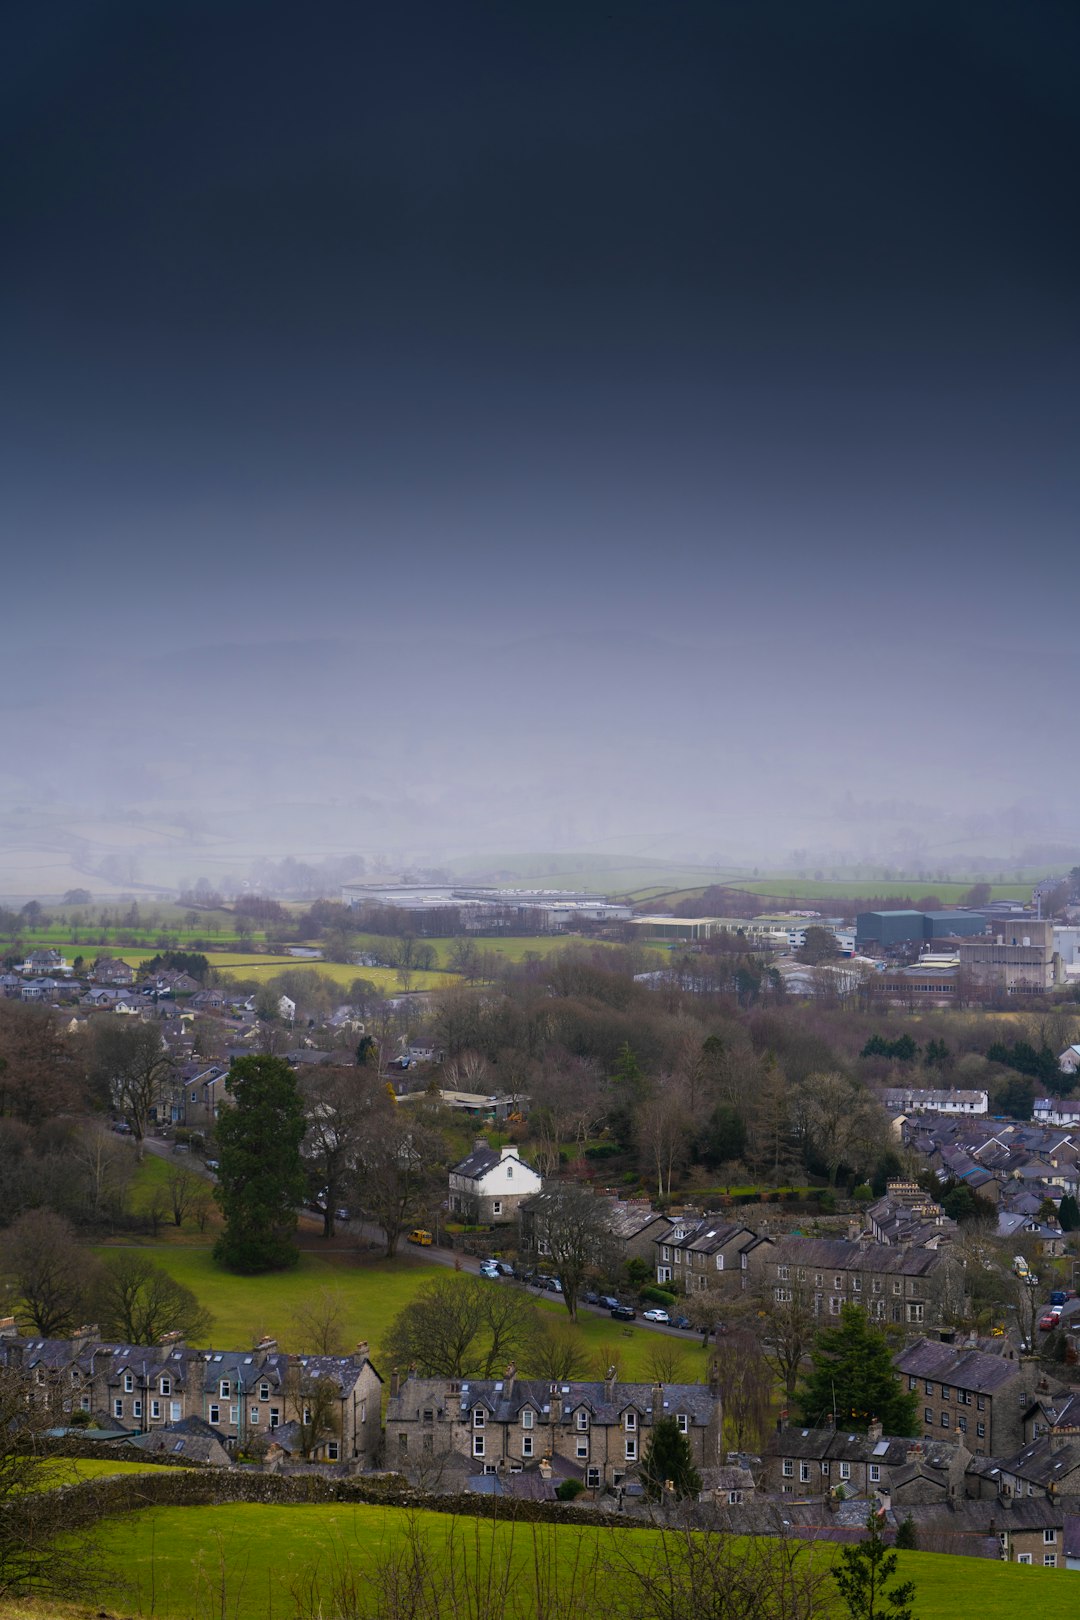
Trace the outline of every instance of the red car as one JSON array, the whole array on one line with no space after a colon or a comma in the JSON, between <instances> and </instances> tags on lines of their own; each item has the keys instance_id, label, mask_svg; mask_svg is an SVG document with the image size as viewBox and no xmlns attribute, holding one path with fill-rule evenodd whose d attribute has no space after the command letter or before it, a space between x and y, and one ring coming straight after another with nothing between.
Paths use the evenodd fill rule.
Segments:
<instances>
[{"instance_id":1,"label":"red car","mask_svg":"<svg viewBox=\"0 0 1080 1620\"><path fill-rule=\"evenodd\" d=\"M1060 1310L1055 1308L1043 1316L1039 1322L1039 1328L1043 1331L1050 1331L1057 1327L1060 1321L1061 1315Z\"/></svg>"}]
</instances>

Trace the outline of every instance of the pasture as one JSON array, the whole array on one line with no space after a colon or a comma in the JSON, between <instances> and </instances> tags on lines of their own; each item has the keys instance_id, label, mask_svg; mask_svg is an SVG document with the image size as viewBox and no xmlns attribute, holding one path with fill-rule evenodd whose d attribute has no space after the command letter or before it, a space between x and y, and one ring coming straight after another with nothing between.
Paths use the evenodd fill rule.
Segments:
<instances>
[{"instance_id":1,"label":"pasture","mask_svg":"<svg viewBox=\"0 0 1080 1620\"><path fill-rule=\"evenodd\" d=\"M518 1620L540 1612L557 1616L586 1611L618 1612L618 1594L627 1588L626 1563L646 1563L659 1552L659 1533L651 1528L610 1529L571 1525L518 1525L370 1505L292 1506L226 1505L147 1509L102 1522L97 1537L114 1574L107 1601L129 1614L179 1620L268 1620L343 1612L333 1601L334 1586L362 1591L369 1602L375 1599L378 1573L419 1545L428 1561L431 1580L457 1588L467 1568L480 1588L468 1612L501 1612ZM973 1611L983 1620L1013 1620L1017 1612L1064 1617L1072 1608L1068 1572L915 1552L901 1554L898 1578L915 1581L918 1620L950 1620ZM807 1549L807 1557L831 1563L838 1549L823 1543Z\"/></svg>"},{"instance_id":2,"label":"pasture","mask_svg":"<svg viewBox=\"0 0 1080 1620\"><path fill-rule=\"evenodd\" d=\"M263 956L237 952L214 952L208 955L211 967L219 973L222 979L259 982L275 978L287 971L319 973L347 990L357 979L363 979L375 985L376 989L388 995L402 992L406 988L395 969L299 959L287 956ZM427 991L445 988L459 982L459 976L448 972L411 970L407 985L408 991Z\"/></svg>"}]
</instances>

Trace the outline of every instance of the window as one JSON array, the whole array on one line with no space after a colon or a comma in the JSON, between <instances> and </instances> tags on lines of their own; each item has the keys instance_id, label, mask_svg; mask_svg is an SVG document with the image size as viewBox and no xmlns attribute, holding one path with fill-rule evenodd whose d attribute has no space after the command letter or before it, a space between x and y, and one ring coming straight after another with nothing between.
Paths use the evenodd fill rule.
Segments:
<instances>
[{"instance_id":1,"label":"window","mask_svg":"<svg viewBox=\"0 0 1080 1620\"><path fill-rule=\"evenodd\" d=\"M842 1289L844 1285L844 1278L842 1274L836 1274L834 1277L834 1288L838 1289Z\"/></svg>"},{"instance_id":2,"label":"window","mask_svg":"<svg viewBox=\"0 0 1080 1620\"><path fill-rule=\"evenodd\" d=\"M1048 1528L1044 1530L1044 1544L1051 1544L1056 1543L1056 1528Z\"/></svg>"},{"instance_id":3,"label":"window","mask_svg":"<svg viewBox=\"0 0 1080 1620\"><path fill-rule=\"evenodd\" d=\"M170 1422L177 1422L181 1420L182 1412L181 1402L175 1400L170 1402Z\"/></svg>"},{"instance_id":4,"label":"window","mask_svg":"<svg viewBox=\"0 0 1080 1620\"><path fill-rule=\"evenodd\" d=\"M924 1423L927 1425L932 1425L934 1417L933 1410L930 1407L924 1408Z\"/></svg>"},{"instance_id":5,"label":"window","mask_svg":"<svg viewBox=\"0 0 1080 1620\"><path fill-rule=\"evenodd\" d=\"M823 1275L820 1273L816 1273L814 1279L815 1287L820 1288L823 1286Z\"/></svg>"},{"instance_id":6,"label":"window","mask_svg":"<svg viewBox=\"0 0 1080 1620\"><path fill-rule=\"evenodd\" d=\"M260 1421L260 1408L256 1405L251 1405L249 1413L249 1420L252 1425L257 1425Z\"/></svg>"},{"instance_id":7,"label":"window","mask_svg":"<svg viewBox=\"0 0 1080 1620\"><path fill-rule=\"evenodd\" d=\"M525 1457L532 1457L534 1441L532 1435L527 1434L522 1436L522 1455Z\"/></svg>"},{"instance_id":8,"label":"window","mask_svg":"<svg viewBox=\"0 0 1080 1620\"><path fill-rule=\"evenodd\" d=\"M783 1281L789 1280L790 1268L786 1265L779 1265L777 1271L778 1280Z\"/></svg>"},{"instance_id":9,"label":"window","mask_svg":"<svg viewBox=\"0 0 1080 1620\"><path fill-rule=\"evenodd\" d=\"M309 1406L304 1405L302 1409L302 1423L305 1425L310 1425L312 1421L311 1410Z\"/></svg>"},{"instance_id":10,"label":"window","mask_svg":"<svg viewBox=\"0 0 1080 1620\"><path fill-rule=\"evenodd\" d=\"M151 1419L159 1419L161 1415L161 1402L155 1399L150 1401L150 1415Z\"/></svg>"},{"instance_id":11,"label":"window","mask_svg":"<svg viewBox=\"0 0 1080 1620\"><path fill-rule=\"evenodd\" d=\"M822 1476L827 1478L830 1474L831 1466L831 1462L827 1459L822 1461L820 1466Z\"/></svg>"},{"instance_id":12,"label":"window","mask_svg":"<svg viewBox=\"0 0 1080 1620\"><path fill-rule=\"evenodd\" d=\"M784 1477L792 1477L794 1472L794 1464L793 1459L786 1458L783 1461L782 1470Z\"/></svg>"},{"instance_id":13,"label":"window","mask_svg":"<svg viewBox=\"0 0 1080 1620\"><path fill-rule=\"evenodd\" d=\"M595 1465L590 1465L586 1471L586 1485L588 1489L599 1489L601 1482L601 1472L599 1467Z\"/></svg>"},{"instance_id":14,"label":"window","mask_svg":"<svg viewBox=\"0 0 1080 1620\"><path fill-rule=\"evenodd\" d=\"M473 1440L473 1457L482 1458L485 1453L485 1436L481 1433L474 1433Z\"/></svg>"},{"instance_id":15,"label":"window","mask_svg":"<svg viewBox=\"0 0 1080 1620\"><path fill-rule=\"evenodd\" d=\"M579 1431L584 1431L588 1430L589 1424L589 1414L585 1411L579 1410L576 1415L576 1426Z\"/></svg>"},{"instance_id":16,"label":"window","mask_svg":"<svg viewBox=\"0 0 1080 1620\"><path fill-rule=\"evenodd\" d=\"M894 1280L892 1286L894 1294L902 1294L902 1280Z\"/></svg>"},{"instance_id":17,"label":"window","mask_svg":"<svg viewBox=\"0 0 1080 1620\"><path fill-rule=\"evenodd\" d=\"M1043 1563L1045 1567L1056 1567L1057 1562L1056 1553L1047 1553L1049 1554L1044 1554Z\"/></svg>"},{"instance_id":18,"label":"window","mask_svg":"<svg viewBox=\"0 0 1080 1620\"><path fill-rule=\"evenodd\" d=\"M942 1428L946 1429L950 1428L950 1416L948 1412L942 1411L940 1415L940 1424Z\"/></svg>"},{"instance_id":19,"label":"window","mask_svg":"<svg viewBox=\"0 0 1080 1620\"><path fill-rule=\"evenodd\" d=\"M959 1404L967 1405L971 1405L971 1391L959 1389L956 1392L956 1398Z\"/></svg>"},{"instance_id":20,"label":"window","mask_svg":"<svg viewBox=\"0 0 1080 1620\"><path fill-rule=\"evenodd\" d=\"M959 1432L963 1433L967 1433L967 1421L966 1416L958 1415L956 1422L956 1427Z\"/></svg>"},{"instance_id":21,"label":"window","mask_svg":"<svg viewBox=\"0 0 1080 1620\"><path fill-rule=\"evenodd\" d=\"M977 1410L981 1412L986 1410L986 1406L985 1397L980 1394L977 1398Z\"/></svg>"},{"instance_id":22,"label":"window","mask_svg":"<svg viewBox=\"0 0 1080 1620\"><path fill-rule=\"evenodd\" d=\"M678 1431L682 1434L687 1434L689 1431L689 1416L685 1413L676 1413L676 1419Z\"/></svg>"},{"instance_id":23,"label":"window","mask_svg":"<svg viewBox=\"0 0 1080 1620\"><path fill-rule=\"evenodd\" d=\"M924 1307L922 1303L910 1303L907 1308L907 1315L909 1323L922 1323L924 1316Z\"/></svg>"},{"instance_id":24,"label":"window","mask_svg":"<svg viewBox=\"0 0 1080 1620\"><path fill-rule=\"evenodd\" d=\"M576 1447L576 1457L579 1459L587 1459L589 1455L589 1440L587 1436L577 1438Z\"/></svg>"},{"instance_id":25,"label":"window","mask_svg":"<svg viewBox=\"0 0 1080 1620\"><path fill-rule=\"evenodd\" d=\"M231 1404L229 1408L229 1420L232 1425L237 1425L239 1420L239 1406L236 1404Z\"/></svg>"},{"instance_id":26,"label":"window","mask_svg":"<svg viewBox=\"0 0 1080 1620\"><path fill-rule=\"evenodd\" d=\"M132 1373L126 1373L124 1376L123 1385L124 1391L130 1394L133 1390L134 1384ZM44 1382L43 1377L39 1376L39 1381Z\"/></svg>"},{"instance_id":27,"label":"window","mask_svg":"<svg viewBox=\"0 0 1080 1620\"><path fill-rule=\"evenodd\" d=\"M330 1440L327 1445L327 1454L328 1460L335 1461L339 1459L339 1442L335 1440Z\"/></svg>"},{"instance_id":28,"label":"window","mask_svg":"<svg viewBox=\"0 0 1080 1620\"><path fill-rule=\"evenodd\" d=\"M268 1382L264 1380L259 1384L259 1399L265 1402L269 1399L269 1386Z\"/></svg>"},{"instance_id":29,"label":"window","mask_svg":"<svg viewBox=\"0 0 1080 1620\"><path fill-rule=\"evenodd\" d=\"M843 1481L849 1479L851 1471L850 1463L846 1462L840 1462L840 1477Z\"/></svg>"},{"instance_id":30,"label":"window","mask_svg":"<svg viewBox=\"0 0 1080 1620\"><path fill-rule=\"evenodd\" d=\"M534 1413L531 1409L525 1408L521 1414L521 1424L523 1429L532 1429L534 1425Z\"/></svg>"},{"instance_id":31,"label":"window","mask_svg":"<svg viewBox=\"0 0 1080 1620\"><path fill-rule=\"evenodd\" d=\"M276 1428L280 1422L280 1408L271 1406L269 1410L269 1425L271 1429Z\"/></svg>"},{"instance_id":32,"label":"window","mask_svg":"<svg viewBox=\"0 0 1080 1620\"><path fill-rule=\"evenodd\" d=\"M941 1398L948 1401L951 1397L951 1391L950 1386L942 1383L941 1390Z\"/></svg>"},{"instance_id":33,"label":"window","mask_svg":"<svg viewBox=\"0 0 1080 1620\"><path fill-rule=\"evenodd\" d=\"M229 1380L222 1380L220 1383L219 1394L222 1399L229 1399L231 1387Z\"/></svg>"},{"instance_id":34,"label":"window","mask_svg":"<svg viewBox=\"0 0 1080 1620\"><path fill-rule=\"evenodd\" d=\"M625 1443L625 1457L627 1461L632 1461L637 1459L637 1441L635 1437L627 1436Z\"/></svg>"},{"instance_id":35,"label":"window","mask_svg":"<svg viewBox=\"0 0 1080 1620\"><path fill-rule=\"evenodd\" d=\"M852 1288L854 1292L860 1292L862 1289L862 1281L860 1277L852 1277Z\"/></svg>"},{"instance_id":36,"label":"window","mask_svg":"<svg viewBox=\"0 0 1080 1620\"><path fill-rule=\"evenodd\" d=\"M880 1469L880 1465L876 1464L869 1464L869 1478L872 1483L876 1483L880 1481L881 1474Z\"/></svg>"},{"instance_id":37,"label":"window","mask_svg":"<svg viewBox=\"0 0 1080 1620\"><path fill-rule=\"evenodd\" d=\"M423 1410L422 1419L425 1424L433 1423L434 1419L434 1409L428 1408Z\"/></svg>"},{"instance_id":38,"label":"window","mask_svg":"<svg viewBox=\"0 0 1080 1620\"><path fill-rule=\"evenodd\" d=\"M171 1385L171 1378L167 1376L163 1376L160 1380L159 1386L160 1394L164 1396L170 1396L172 1392Z\"/></svg>"},{"instance_id":39,"label":"window","mask_svg":"<svg viewBox=\"0 0 1080 1620\"><path fill-rule=\"evenodd\" d=\"M874 1295L881 1294L883 1290L882 1280L879 1278L872 1279L871 1290Z\"/></svg>"},{"instance_id":40,"label":"window","mask_svg":"<svg viewBox=\"0 0 1080 1620\"><path fill-rule=\"evenodd\" d=\"M481 1406L473 1409L473 1425L475 1429L482 1429L485 1425L486 1415L485 1411Z\"/></svg>"},{"instance_id":41,"label":"window","mask_svg":"<svg viewBox=\"0 0 1080 1620\"><path fill-rule=\"evenodd\" d=\"M80 1406L81 1410L88 1412L91 1410L91 1402L89 1394L84 1394L80 1400Z\"/></svg>"},{"instance_id":42,"label":"window","mask_svg":"<svg viewBox=\"0 0 1080 1620\"><path fill-rule=\"evenodd\" d=\"M404 1432L400 1432L398 1436L398 1447L399 1453L407 1453L408 1449L408 1435Z\"/></svg>"},{"instance_id":43,"label":"window","mask_svg":"<svg viewBox=\"0 0 1080 1620\"><path fill-rule=\"evenodd\" d=\"M497 1216L501 1214L502 1210L502 1205L500 1200L493 1200L492 1209L493 1215Z\"/></svg>"},{"instance_id":44,"label":"window","mask_svg":"<svg viewBox=\"0 0 1080 1620\"><path fill-rule=\"evenodd\" d=\"M799 1470L800 1483L809 1483L811 1475L810 1466L807 1462L801 1462Z\"/></svg>"},{"instance_id":45,"label":"window","mask_svg":"<svg viewBox=\"0 0 1080 1620\"><path fill-rule=\"evenodd\" d=\"M635 1411L630 1410L625 1413L624 1423L626 1430L635 1430L637 1426L637 1415Z\"/></svg>"},{"instance_id":46,"label":"window","mask_svg":"<svg viewBox=\"0 0 1080 1620\"><path fill-rule=\"evenodd\" d=\"M743 1503L743 1492L740 1490L732 1490L728 1492L728 1502L732 1505L737 1505Z\"/></svg>"},{"instance_id":47,"label":"window","mask_svg":"<svg viewBox=\"0 0 1080 1620\"><path fill-rule=\"evenodd\" d=\"M834 1295L830 1297L830 1314L839 1316L844 1302L841 1296Z\"/></svg>"},{"instance_id":48,"label":"window","mask_svg":"<svg viewBox=\"0 0 1080 1620\"><path fill-rule=\"evenodd\" d=\"M1017 1559L1017 1563L1023 1565L1032 1565L1032 1556L1029 1552L1024 1554L1018 1554Z\"/></svg>"},{"instance_id":49,"label":"window","mask_svg":"<svg viewBox=\"0 0 1080 1620\"><path fill-rule=\"evenodd\" d=\"M118 1418L123 1418L123 1400L118 1398L114 1400L113 1409L114 1416Z\"/></svg>"},{"instance_id":50,"label":"window","mask_svg":"<svg viewBox=\"0 0 1080 1620\"><path fill-rule=\"evenodd\" d=\"M208 1420L213 1425L218 1424L220 1417L220 1410L218 1404L211 1404L209 1407L209 1415Z\"/></svg>"},{"instance_id":51,"label":"window","mask_svg":"<svg viewBox=\"0 0 1080 1620\"><path fill-rule=\"evenodd\" d=\"M670 1251L669 1246L661 1245L660 1252L660 1257L663 1262L668 1262L670 1259Z\"/></svg>"},{"instance_id":52,"label":"window","mask_svg":"<svg viewBox=\"0 0 1080 1620\"><path fill-rule=\"evenodd\" d=\"M717 1254L715 1258L716 1264L716 1268L719 1272L724 1270L724 1256L721 1254Z\"/></svg>"},{"instance_id":53,"label":"window","mask_svg":"<svg viewBox=\"0 0 1080 1620\"><path fill-rule=\"evenodd\" d=\"M924 1386L926 1395L931 1396L934 1394L934 1384L930 1381L926 1381Z\"/></svg>"},{"instance_id":54,"label":"window","mask_svg":"<svg viewBox=\"0 0 1080 1620\"><path fill-rule=\"evenodd\" d=\"M985 1438L986 1427L984 1423L977 1423L976 1432L979 1439Z\"/></svg>"},{"instance_id":55,"label":"window","mask_svg":"<svg viewBox=\"0 0 1080 1620\"><path fill-rule=\"evenodd\" d=\"M774 1291L777 1303L788 1303L792 1301L792 1290L777 1286Z\"/></svg>"}]
</instances>

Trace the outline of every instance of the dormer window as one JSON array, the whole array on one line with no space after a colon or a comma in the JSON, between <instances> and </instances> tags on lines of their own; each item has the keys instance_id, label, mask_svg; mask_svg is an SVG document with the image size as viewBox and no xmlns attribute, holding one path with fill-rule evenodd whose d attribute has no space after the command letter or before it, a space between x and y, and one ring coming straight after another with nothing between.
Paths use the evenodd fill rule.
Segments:
<instances>
[{"instance_id":1,"label":"dormer window","mask_svg":"<svg viewBox=\"0 0 1080 1620\"><path fill-rule=\"evenodd\" d=\"M269 1386L268 1382L264 1380L259 1384L259 1398L264 1401L269 1400Z\"/></svg>"},{"instance_id":2,"label":"dormer window","mask_svg":"<svg viewBox=\"0 0 1080 1620\"><path fill-rule=\"evenodd\" d=\"M473 1412L473 1424L474 1428L479 1429L485 1426L486 1415L485 1410L481 1407L476 1407Z\"/></svg>"},{"instance_id":3,"label":"dormer window","mask_svg":"<svg viewBox=\"0 0 1080 1620\"><path fill-rule=\"evenodd\" d=\"M160 1394L164 1396L170 1396L172 1391L171 1378L167 1376L163 1376L160 1380L159 1386Z\"/></svg>"},{"instance_id":4,"label":"dormer window","mask_svg":"<svg viewBox=\"0 0 1080 1620\"><path fill-rule=\"evenodd\" d=\"M130 1373L125 1373L123 1381L123 1387L125 1392L129 1393L133 1391L134 1385L133 1375Z\"/></svg>"},{"instance_id":5,"label":"dormer window","mask_svg":"<svg viewBox=\"0 0 1080 1620\"><path fill-rule=\"evenodd\" d=\"M230 1380L221 1380L220 1385L220 1391L219 1391L221 1398L228 1399L230 1395Z\"/></svg>"},{"instance_id":6,"label":"dormer window","mask_svg":"<svg viewBox=\"0 0 1080 1620\"><path fill-rule=\"evenodd\" d=\"M677 1426L679 1433L686 1435L689 1430L689 1415L685 1413L677 1413L676 1418Z\"/></svg>"},{"instance_id":7,"label":"dormer window","mask_svg":"<svg viewBox=\"0 0 1080 1620\"><path fill-rule=\"evenodd\" d=\"M587 1431L589 1426L589 1416L587 1412L583 1410L579 1410L576 1415L576 1426L579 1431Z\"/></svg>"},{"instance_id":8,"label":"dormer window","mask_svg":"<svg viewBox=\"0 0 1080 1620\"><path fill-rule=\"evenodd\" d=\"M521 1412L521 1425L523 1429L532 1429L534 1425L534 1413L531 1409L527 1408Z\"/></svg>"},{"instance_id":9,"label":"dormer window","mask_svg":"<svg viewBox=\"0 0 1080 1620\"><path fill-rule=\"evenodd\" d=\"M627 1430L635 1430L637 1427L637 1414L633 1410L625 1412L624 1425Z\"/></svg>"}]
</instances>

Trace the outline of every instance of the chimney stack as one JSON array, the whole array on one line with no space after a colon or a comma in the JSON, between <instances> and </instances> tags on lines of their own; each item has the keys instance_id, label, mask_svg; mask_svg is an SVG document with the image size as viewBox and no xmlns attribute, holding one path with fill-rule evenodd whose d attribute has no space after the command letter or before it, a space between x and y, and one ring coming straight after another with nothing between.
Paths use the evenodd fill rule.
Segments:
<instances>
[{"instance_id":1,"label":"chimney stack","mask_svg":"<svg viewBox=\"0 0 1080 1620\"><path fill-rule=\"evenodd\" d=\"M539 1472L541 1476L545 1481L549 1481L552 1477L552 1465L549 1457L545 1457L540 1460L539 1467Z\"/></svg>"},{"instance_id":2,"label":"chimney stack","mask_svg":"<svg viewBox=\"0 0 1080 1620\"><path fill-rule=\"evenodd\" d=\"M395 1397L399 1394L401 1381L399 1368L395 1367L391 1370L389 1393L391 1398Z\"/></svg>"},{"instance_id":3,"label":"chimney stack","mask_svg":"<svg viewBox=\"0 0 1080 1620\"><path fill-rule=\"evenodd\" d=\"M512 1362L505 1367L504 1378L504 1395L508 1400L512 1395L516 1374L516 1363Z\"/></svg>"},{"instance_id":4,"label":"chimney stack","mask_svg":"<svg viewBox=\"0 0 1080 1620\"><path fill-rule=\"evenodd\" d=\"M605 1401L612 1402L615 1397L615 1391L617 1379L617 1368L613 1365L608 1368L604 1383L604 1387Z\"/></svg>"},{"instance_id":5,"label":"chimney stack","mask_svg":"<svg viewBox=\"0 0 1080 1620\"><path fill-rule=\"evenodd\" d=\"M362 1340L357 1343L355 1353L356 1357L362 1360L367 1359L369 1355L369 1341Z\"/></svg>"},{"instance_id":6,"label":"chimney stack","mask_svg":"<svg viewBox=\"0 0 1080 1620\"><path fill-rule=\"evenodd\" d=\"M868 1425L867 1432L867 1439L876 1443L882 1439L883 1431L883 1427L881 1421L877 1418L873 1418Z\"/></svg>"}]
</instances>

